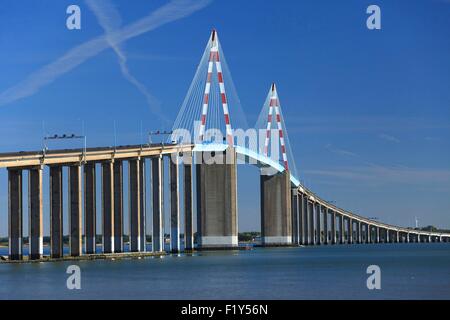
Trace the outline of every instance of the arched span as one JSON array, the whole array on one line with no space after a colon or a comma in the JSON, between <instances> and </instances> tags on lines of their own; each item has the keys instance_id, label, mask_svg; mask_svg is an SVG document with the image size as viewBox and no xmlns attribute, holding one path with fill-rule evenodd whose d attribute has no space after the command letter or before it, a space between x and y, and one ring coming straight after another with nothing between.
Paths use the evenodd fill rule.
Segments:
<instances>
[{"instance_id":1,"label":"arched span","mask_svg":"<svg viewBox=\"0 0 450 320\"><path fill-rule=\"evenodd\" d=\"M391 225L366 218L338 207L322 199L313 192L302 185L298 179L291 174L290 177L291 187L299 193L309 198L309 200L319 204L328 209L333 211L345 217L371 226L398 232L401 232L413 234L421 236L444 237L449 237L450 235L445 233L421 231L413 229ZM236 153L239 156L239 160L263 168L270 168L278 172L284 172L285 170L284 166L279 162L245 147L234 145ZM228 148L228 144L214 143L195 144L193 150L195 152L223 152Z\"/></svg>"}]
</instances>

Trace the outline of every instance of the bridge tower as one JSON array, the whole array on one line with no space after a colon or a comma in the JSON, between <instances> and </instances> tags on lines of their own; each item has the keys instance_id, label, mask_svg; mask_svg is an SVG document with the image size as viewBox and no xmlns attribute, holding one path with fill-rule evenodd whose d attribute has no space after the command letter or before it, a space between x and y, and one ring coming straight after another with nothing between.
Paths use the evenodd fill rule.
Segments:
<instances>
[{"instance_id":1,"label":"bridge tower","mask_svg":"<svg viewBox=\"0 0 450 320\"><path fill-rule=\"evenodd\" d=\"M292 235L293 229L298 231L298 206L292 205L292 201L296 201L295 188L293 191L295 196L291 197L291 189L289 165L286 149L285 130L283 130L281 110L277 90L275 84L272 84L265 104L262 113L267 115L267 123L263 149L264 156L269 157L269 145L272 141L271 151L272 151L271 157L278 160L279 156L278 146L275 142L280 142L282 161L284 171L275 173L265 170L261 170L260 182L261 202L261 220L262 246L281 246L292 245L292 240L298 239ZM273 120L276 122L277 128L276 134L278 139L276 141L271 129ZM297 228L293 227L292 221L297 222ZM291 208L295 208L294 212Z\"/></svg>"},{"instance_id":2,"label":"bridge tower","mask_svg":"<svg viewBox=\"0 0 450 320\"><path fill-rule=\"evenodd\" d=\"M237 203L237 179L236 154L234 149L231 123L225 86L225 79L222 67L222 54L217 33L214 29L210 37L206 51L208 59L207 73L202 75L206 78L204 89L198 138L201 145L208 139L206 134L207 122L210 121L209 127L217 130L220 126L218 116L219 100L222 108L223 118L222 127L225 123L225 133L226 139L219 141L219 145L226 140L226 144L223 151L209 152L197 152L196 157L197 201L197 224L199 249L218 248L232 248L238 246ZM208 120L208 108L211 103L211 119ZM203 58L201 63L207 62Z\"/></svg>"}]
</instances>

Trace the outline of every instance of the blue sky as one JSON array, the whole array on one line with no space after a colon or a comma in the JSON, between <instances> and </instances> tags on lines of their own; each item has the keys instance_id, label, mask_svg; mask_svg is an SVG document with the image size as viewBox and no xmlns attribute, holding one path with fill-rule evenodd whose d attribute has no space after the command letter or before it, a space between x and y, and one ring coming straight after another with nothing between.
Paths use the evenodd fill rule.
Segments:
<instances>
[{"instance_id":1,"label":"blue sky","mask_svg":"<svg viewBox=\"0 0 450 320\"><path fill-rule=\"evenodd\" d=\"M122 75L115 50L108 47L41 87L42 77L32 82L34 93L22 98L12 89L22 85L26 79L80 45L105 34L103 28L85 1L46 1L3 0L0 10L0 152L42 149L43 128L49 133L81 133L83 123L89 146L104 146L114 144L114 120L117 126L117 144L133 144L141 141L141 124L144 132L159 129L170 129L193 77L211 29L217 28L230 70L249 123L255 123L271 82L277 83L286 123L301 179L318 194L342 207L389 223L412 226L416 215L420 224L450 228L450 58L450 2L445 0L345 1L215 1L195 3L203 8L124 41L120 44L130 72L154 97L163 111L166 122L153 112L144 95ZM253 168L240 168L243 177L239 183L241 230L259 229L259 192L247 192L258 188L258 172ZM120 15L120 19L109 17L116 27L126 27L147 16L168 1L133 1L111 0ZM7 207L6 171L2 169L0 178L0 235L6 235ZM381 6L382 30L366 29L366 9L371 3ZM66 27L66 9L72 3L81 7L82 29L69 31ZM80 146L79 143L51 144L51 148ZM184 7L183 0L173 5Z\"/></svg>"}]
</instances>

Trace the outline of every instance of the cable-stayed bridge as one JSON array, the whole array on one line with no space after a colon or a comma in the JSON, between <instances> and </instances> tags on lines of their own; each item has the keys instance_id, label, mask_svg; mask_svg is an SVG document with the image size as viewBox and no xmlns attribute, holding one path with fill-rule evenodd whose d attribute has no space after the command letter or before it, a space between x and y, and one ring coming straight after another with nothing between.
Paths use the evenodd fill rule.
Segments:
<instances>
[{"instance_id":1,"label":"cable-stayed bridge","mask_svg":"<svg viewBox=\"0 0 450 320\"><path fill-rule=\"evenodd\" d=\"M170 201L170 251L175 252L208 249L232 249L238 247L238 196L245 196L245 191L237 193L237 166L250 164L260 168L260 190L262 246L287 246L354 243L431 242L450 241L450 234L424 231L387 224L349 212L322 199L302 183L296 165L283 116L279 94L275 84L271 84L265 101L255 126L248 126L227 65L217 33L213 29L197 70L173 127L173 133L168 143L117 147L6 153L0 155L0 168L8 169L8 215L9 261L22 260L24 256L24 235L23 221L24 211L28 213L28 260L41 260L44 256L43 233L43 180L48 171L49 185L50 257L55 259L64 258L63 228L65 211L68 215L69 245L68 255L72 257L95 256L98 252L96 237L101 235L101 254L143 253L147 251L147 221L152 220L151 251L158 254L165 251L164 168L168 166ZM97 201L101 201L101 222L97 221ZM197 229L197 246L194 245L194 224ZM146 205L149 192L151 200L151 209ZM27 206L24 210L24 193L27 193ZM28 190L24 190L24 175L27 179ZM150 184L147 178L146 169L151 171ZM97 170L101 171L101 181L97 181ZM97 226L100 222L102 232L97 235ZM97 183L101 184L101 191L97 196ZM63 179L67 179L67 190L64 190ZM124 188L127 188L128 199L124 199ZM64 192L67 192L67 203L64 203ZM180 237L181 232L184 236L183 246ZM123 230L127 219L128 230Z\"/></svg>"}]
</instances>

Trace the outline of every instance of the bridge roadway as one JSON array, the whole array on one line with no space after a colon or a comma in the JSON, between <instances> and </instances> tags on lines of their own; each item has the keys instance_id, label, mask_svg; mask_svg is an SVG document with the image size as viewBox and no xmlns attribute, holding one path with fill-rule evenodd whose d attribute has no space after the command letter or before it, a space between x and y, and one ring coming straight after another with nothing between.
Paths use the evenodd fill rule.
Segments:
<instances>
[{"instance_id":1,"label":"bridge roadway","mask_svg":"<svg viewBox=\"0 0 450 320\"><path fill-rule=\"evenodd\" d=\"M145 203L147 188L146 176L147 158L151 163L151 182L153 230L152 251L164 252L164 159L172 158L168 165L170 181L170 216L171 252L181 251L180 238L179 167L183 166L183 190L184 234L185 250L194 250L194 226L193 216L194 200L193 179L196 178L197 226L199 235L197 249L220 248L232 248L237 246L237 182L236 165L196 164L196 176L191 161L181 162L177 155L184 153L183 160L195 158L209 151L231 153L234 158L258 166L261 170L261 186L262 244L266 246L277 245L310 245L348 243L407 242L450 241L450 234L444 233L420 231L386 224L357 215L337 207L322 199L305 187L276 161L240 146L229 148L225 145L204 144L198 145L153 144L113 147L6 153L0 154L0 168L8 169L8 218L9 260L23 260L23 171L28 172L28 208L29 260L40 260L43 256L43 168L49 166L50 206L50 258L63 258L63 167L67 167L68 190L69 254L74 257L96 253L96 167L101 169L101 199L102 253L124 253L124 205L128 205L129 231L129 252L145 252L147 209ZM123 200L123 164L128 161L128 201ZM269 175L262 173L268 169L272 171Z\"/></svg>"}]
</instances>

